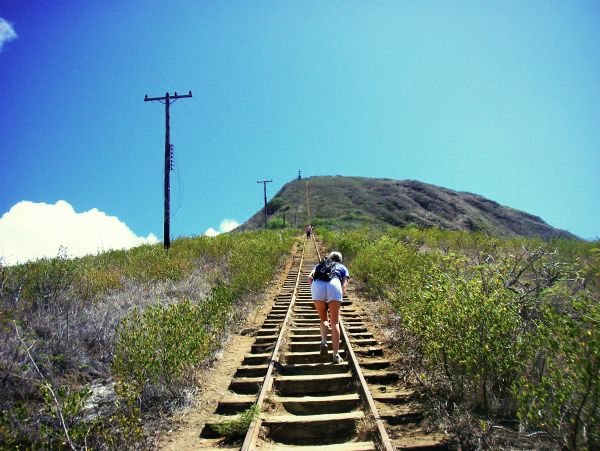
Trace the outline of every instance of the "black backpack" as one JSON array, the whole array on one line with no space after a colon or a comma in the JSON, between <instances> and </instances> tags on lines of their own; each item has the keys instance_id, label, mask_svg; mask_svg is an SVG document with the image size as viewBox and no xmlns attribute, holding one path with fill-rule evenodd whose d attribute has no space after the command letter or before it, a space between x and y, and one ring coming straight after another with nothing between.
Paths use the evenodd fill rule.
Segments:
<instances>
[{"instance_id":1,"label":"black backpack","mask_svg":"<svg viewBox=\"0 0 600 451\"><path fill-rule=\"evenodd\" d=\"M334 271L336 262L329 258L326 257L321 260L321 262L316 266L314 274L313 279L318 280L330 281L336 275Z\"/></svg>"}]
</instances>

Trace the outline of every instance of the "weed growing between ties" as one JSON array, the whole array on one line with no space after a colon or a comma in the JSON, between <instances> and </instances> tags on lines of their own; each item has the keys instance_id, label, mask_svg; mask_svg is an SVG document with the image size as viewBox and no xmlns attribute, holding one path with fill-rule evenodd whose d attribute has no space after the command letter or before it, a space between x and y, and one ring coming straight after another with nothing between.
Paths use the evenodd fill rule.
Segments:
<instances>
[{"instance_id":1,"label":"weed growing between ties","mask_svg":"<svg viewBox=\"0 0 600 451\"><path fill-rule=\"evenodd\" d=\"M373 233L367 230L334 233L318 231L331 248L339 248L350 261L350 270L362 293L388 313L389 327L395 327L394 336L405 338L398 343L407 359L407 374L441 407L438 411L450 421L464 446L524 445L534 438L569 449L597 449L600 442L600 244L561 240L546 242L534 239L498 239L475 233L409 229L390 229Z\"/></svg>"},{"instance_id":2,"label":"weed growing between ties","mask_svg":"<svg viewBox=\"0 0 600 451\"><path fill-rule=\"evenodd\" d=\"M232 418L226 419L219 423L214 425L213 427L218 434L230 440L242 438L245 435L253 420L257 418L260 414L260 409L258 405L254 403L251 407Z\"/></svg>"},{"instance_id":3,"label":"weed growing between ties","mask_svg":"<svg viewBox=\"0 0 600 451\"><path fill-rule=\"evenodd\" d=\"M159 245L147 245L126 251L114 251L77 259L69 259L63 251L56 259L44 259L22 265L0 268L0 382L0 448L19 448L94 447L127 448L142 446L147 437L144 430L155 415L171 408L194 383L194 369L207 363L223 341L230 325L239 320L271 278L292 246L291 232L267 231L181 239L174 241L166 254Z\"/></svg>"}]
</instances>

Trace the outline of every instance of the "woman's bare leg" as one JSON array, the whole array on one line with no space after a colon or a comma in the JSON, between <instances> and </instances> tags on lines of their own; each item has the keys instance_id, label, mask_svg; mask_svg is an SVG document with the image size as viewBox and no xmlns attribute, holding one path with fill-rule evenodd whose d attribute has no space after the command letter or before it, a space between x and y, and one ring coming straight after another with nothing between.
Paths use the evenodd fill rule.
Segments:
<instances>
[{"instance_id":1,"label":"woman's bare leg","mask_svg":"<svg viewBox=\"0 0 600 451\"><path fill-rule=\"evenodd\" d=\"M328 305L330 317L330 325L332 332L332 348L334 357L338 353L339 349L340 337L339 318L339 314L341 305L341 301L329 301Z\"/></svg>"},{"instance_id":2,"label":"woman's bare leg","mask_svg":"<svg viewBox=\"0 0 600 451\"><path fill-rule=\"evenodd\" d=\"M323 300L318 300L313 302L318 313L319 317L320 332L322 341L327 341L328 328L326 324L327 318L327 303ZM339 339L339 332L338 337Z\"/></svg>"}]
</instances>

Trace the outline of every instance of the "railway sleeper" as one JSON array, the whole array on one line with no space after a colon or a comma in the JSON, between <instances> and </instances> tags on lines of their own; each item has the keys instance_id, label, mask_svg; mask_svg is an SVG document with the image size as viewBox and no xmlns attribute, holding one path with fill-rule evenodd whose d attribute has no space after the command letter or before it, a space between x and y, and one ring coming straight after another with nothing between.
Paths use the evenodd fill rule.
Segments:
<instances>
[{"instance_id":1,"label":"railway sleeper","mask_svg":"<svg viewBox=\"0 0 600 451\"><path fill-rule=\"evenodd\" d=\"M294 341L289 344L289 350L292 352L307 352L320 349L321 340L314 341L308 342L302 341L298 342ZM328 349L331 350L332 344L331 340L328 340ZM340 347L343 346L343 340L340 340Z\"/></svg>"},{"instance_id":2,"label":"railway sleeper","mask_svg":"<svg viewBox=\"0 0 600 451\"><path fill-rule=\"evenodd\" d=\"M218 404L215 413L222 415L231 415L240 413L246 410L256 403L257 397L256 395L230 395L232 396L227 396L221 399Z\"/></svg>"},{"instance_id":3,"label":"railway sleeper","mask_svg":"<svg viewBox=\"0 0 600 451\"><path fill-rule=\"evenodd\" d=\"M282 365L279 369L279 374L284 375L309 375L332 374L348 373L349 369L349 366L347 362L343 362L339 364L333 365L329 363L315 363L293 364L288 364Z\"/></svg>"},{"instance_id":4,"label":"railway sleeper","mask_svg":"<svg viewBox=\"0 0 600 451\"><path fill-rule=\"evenodd\" d=\"M268 364L271 357L271 353L261 353L259 354L246 354L244 357L243 361L243 365L255 365Z\"/></svg>"},{"instance_id":5,"label":"railway sleeper","mask_svg":"<svg viewBox=\"0 0 600 451\"><path fill-rule=\"evenodd\" d=\"M262 365L243 365L238 367L234 375L235 378L250 377L264 377L268 369L268 365L264 364Z\"/></svg>"},{"instance_id":6,"label":"railway sleeper","mask_svg":"<svg viewBox=\"0 0 600 451\"><path fill-rule=\"evenodd\" d=\"M282 405L287 412L296 415L311 415L348 412L354 410L359 407L360 400L358 394L353 393L342 395L320 396L285 397L275 396L272 400Z\"/></svg>"},{"instance_id":7,"label":"railway sleeper","mask_svg":"<svg viewBox=\"0 0 600 451\"><path fill-rule=\"evenodd\" d=\"M398 373L392 371L376 370L363 370L363 375L368 383L391 384L396 382L400 379Z\"/></svg>"},{"instance_id":8,"label":"railway sleeper","mask_svg":"<svg viewBox=\"0 0 600 451\"><path fill-rule=\"evenodd\" d=\"M350 373L343 373L341 374L309 375L277 376L274 380L274 388L280 396L302 395L307 396L315 396L333 394L347 394L353 390L355 390L354 379Z\"/></svg>"},{"instance_id":9,"label":"railway sleeper","mask_svg":"<svg viewBox=\"0 0 600 451\"><path fill-rule=\"evenodd\" d=\"M248 394L250 395L259 393L264 377L248 377L246 378L236 378L232 379L228 388L230 390L236 393L241 394Z\"/></svg>"},{"instance_id":10,"label":"railway sleeper","mask_svg":"<svg viewBox=\"0 0 600 451\"><path fill-rule=\"evenodd\" d=\"M351 442L329 445L315 445L308 447L302 447L290 446L277 443L269 444L261 444L260 450L264 451L283 451L292 450L296 451L304 449L311 451L375 451L376 449L375 444L371 441L364 441L360 442L356 441L355 442ZM220 447L218 451L222 451Z\"/></svg>"},{"instance_id":11,"label":"railway sleeper","mask_svg":"<svg viewBox=\"0 0 600 451\"><path fill-rule=\"evenodd\" d=\"M358 423L365 418L363 411L353 411L344 413L300 416L286 415L266 416L262 423L265 430L265 436L280 443L299 445L334 444L347 442L356 437Z\"/></svg>"},{"instance_id":12,"label":"railway sleeper","mask_svg":"<svg viewBox=\"0 0 600 451\"><path fill-rule=\"evenodd\" d=\"M359 364L362 370L372 370L388 368L391 364L390 361L384 358L375 358L373 359L364 357L359 359Z\"/></svg>"},{"instance_id":13,"label":"railway sleeper","mask_svg":"<svg viewBox=\"0 0 600 451\"><path fill-rule=\"evenodd\" d=\"M323 359L318 351L312 352L288 352L284 353L284 359L286 363L296 364L299 363L319 363L323 362ZM345 350L340 348L339 353L342 358L345 359ZM327 362L330 362L332 358L332 354L328 353Z\"/></svg>"}]
</instances>

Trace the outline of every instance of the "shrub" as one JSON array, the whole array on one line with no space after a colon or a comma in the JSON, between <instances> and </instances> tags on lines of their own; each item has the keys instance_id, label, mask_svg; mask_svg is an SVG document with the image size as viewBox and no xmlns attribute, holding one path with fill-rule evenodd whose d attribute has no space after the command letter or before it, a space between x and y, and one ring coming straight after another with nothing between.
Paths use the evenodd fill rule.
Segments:
<instances>
[{"instance_id":1,"label":"shrub","mask_svg":"<svg viewBox=\"0 0 600 451\"><path fill-rule=\"evenodd\" d=\"M514 385L513 390L519 402L518 415L526 426L546 431L559 443L567 449L598 449L600 445L600 304L585 296L574 297L560 289L560 298L569 300L568 311L565 311L565 305L549 305L545 307L543 325L539 329L536 344L538 351L538 363L530 374L523 374Z\"/></svg>"},{"instance_id":2,"label":"shrub","mask_svg":"<svg viewBox=\"0 0 600 451\"><path fill-rule=\"evenodd\" d=\"M202 310L196 305L187 300L176 304L168 305L157 303L148 307L142 312L136 309L123 319L116 332L118 337L115 347L112 368L118 379L129 381L141 396L148 386L169 390L173 395L178 396L177 388L182 383L182 379L189 378L193 367L204 359L209 351L210 341L204 322L206 318Z\"/></svg>"},{"instance_id":3,"label":"shrub","mask_svg":"<svg viewBox=\"0 0 600 451\"><path fill-rule=\"evenodd\" d=\"M408 353L411 367L419 374L420 382L437 394L439 400L462 411L484 413L486 418L519 416L523 426L545 430L561 447L598 449L600 392L600 297L598 291L600 277L598 244L556 240L546 243L538 239L513 238L505 239L490 237L483 233L451 232L435 229L389 228L384 231L318 231L329 247L339 249L344 253L354 279L364 295L377 301L389 322L405 340L399 341Z\"/></svg>"},{"instance_id":4,"label":"shrub","mask_svg":"<svg viewBox=\"0 0 600 451\"><path fill-rule=\"evenodd\" d=\"M268 229L283 229L285 226L284 222L282 218L271 218L273 219L269 219L267 225Z\"/></svg>"}]
</instances>

